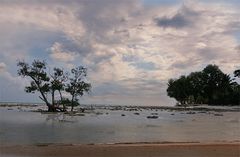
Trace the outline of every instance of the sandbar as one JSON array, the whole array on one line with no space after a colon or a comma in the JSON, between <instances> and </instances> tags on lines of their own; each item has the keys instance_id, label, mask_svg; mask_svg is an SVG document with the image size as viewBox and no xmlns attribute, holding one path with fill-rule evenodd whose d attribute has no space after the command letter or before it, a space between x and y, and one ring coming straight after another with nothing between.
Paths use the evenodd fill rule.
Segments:
<instances>
[{"instance_id":1,"label":"sandbar","mask_svg":"<svg viewBox=\"0 0 240 157\"><path fill-rule=\"evenodd\" d=\"M240 157L240 142L225 142L223 143L133 143L111 144L91 144L87 145L73 144L48 144L26 145L16 145L14 146L0 145L0 157L9 156L15 156L22 157L20 156L29 157L90 157L182 157Z\"/></svg>"}]
</instances>

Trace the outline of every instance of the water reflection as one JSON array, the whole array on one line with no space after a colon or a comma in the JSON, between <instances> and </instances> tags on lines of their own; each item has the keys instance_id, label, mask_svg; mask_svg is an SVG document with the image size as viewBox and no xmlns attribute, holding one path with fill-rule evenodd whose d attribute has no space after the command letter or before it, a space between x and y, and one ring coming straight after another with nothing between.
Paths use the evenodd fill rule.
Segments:
<instances>
[{"instance_id":1,"label":"water reflection","mask_svg":"<svg viewBox=\"0 0 240 157\"><path fill-rule=\"evenodd\" d=\"M72 116L69 116L63 113L58 113L54 114L47 114L46 118L46 122L53 124L60 123L76 123L77 121L77 119Z\"/></svg>"},{"instance_id":2,"label":"water reflection","mask_svg":"<svg viewBox=\"0 0 240 157\"><path fill-rule=\"evenodd\" d=\"M78 114L72 115L60 113L52 114L36 112L25 112L17 110L8 110L0 107L0 140L1 144L25 144L48 143L79 143L83 144L94 143L108 143L131 142L154 142L169 141L173 142L208 141L221 141L225 140L227 141L240 140L239 133L240 129L239 112L224 112L222 116L215 116L216 113L203 113L187 114L187 112L177 112L162 110L147 110L137 111L140 113L135 115L136 111L121 110L97 109L93 111L82 114ZM147 117L153 115L157 115L158 119L148 119ZM123 113L126 116L122 116Z\"/></svg>"}]
</instances>

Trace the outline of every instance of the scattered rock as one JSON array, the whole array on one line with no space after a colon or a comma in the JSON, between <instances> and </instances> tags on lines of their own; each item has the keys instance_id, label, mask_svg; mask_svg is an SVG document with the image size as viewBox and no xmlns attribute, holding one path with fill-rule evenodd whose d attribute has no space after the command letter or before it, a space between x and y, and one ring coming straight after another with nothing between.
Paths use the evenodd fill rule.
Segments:
<instances>
[{"instance_id":1,"label":"scattered rock","mask_svg":"<svg viewBox=\"0 0 240 157\"><path fill-rule=\"evenodd\" d=\"M41 109L37 109L37 112L43 112L43 110Z\"/></svg>"},{"instance_id":2,"label":"scattered rock","mask_svg":"<svg viewBox=\"0 0 240 157\"><path fill-rule=\"evenodd\" d=\"M64 120L59 120L59 122L68 123L74 123L74 121Z\"/></svg>"},{"instance_id":3,"label":"scattered rock","mask_svg":"<svg viewBox=\"0 0 240 157\"><path fill-rule=\"evenodd\" d=\"M185 113L187 114L196 114L196 112L190 112L192 111Z\"/></svg>"},{"instance_id":4,"label":"scattered rock","mask_svg":"<svg viewBox=\"0 0 240 157\"><path fill-rule=\"evenodd\" d=\"M121 114L121 116L125 116L125 114Z\"/></svg>"},{"instance_id":5,"label":"scattered rock","mask_svg":"<svg viewBox=\"0 0 240 157\"><path fill-rule=\"evenodd\" d=\"M134 113L136 115L140 115L140 113L136 113L138 112Z\"/></svg>"},{"instance_id":6,"label":"scattered rock","mask_svg":"<svg viewBox=\"0 0 240 157\"><path fill-rule=\"evenodd\" d=\"M157 119L159 117L154 115L152 116L147 116L148 119Z\"/></svg>"},{"instance_id":7,"label":"scattered rock","mask_svg":"<svg viewBox=\"0 0 240 157\"><path fill-rule=\"evenodd\" d=\"M223 114L216 113L216 114L213 115L215 116L223 116Z\"/></svg>"},{"instance_id":8,"label":"scattered rock","mask_svg":"<svg viewBox=\"0 0 240 157\"><path fill-rule=\"evenodd\" d=\"M98 112L94 113L97 115L102 115L104 113Z\"/></svg>"},{"instance_id":9,"label":"scattered rock","mask_svg":"<svg viewBox=\"0 0 240 157\"><path fill-rule=\"evenodd\" d=\"M85 116L85 114L79 113L75 113L73 114L71 113L68 115L73 116Z\"/></svg>"}]
</instances>

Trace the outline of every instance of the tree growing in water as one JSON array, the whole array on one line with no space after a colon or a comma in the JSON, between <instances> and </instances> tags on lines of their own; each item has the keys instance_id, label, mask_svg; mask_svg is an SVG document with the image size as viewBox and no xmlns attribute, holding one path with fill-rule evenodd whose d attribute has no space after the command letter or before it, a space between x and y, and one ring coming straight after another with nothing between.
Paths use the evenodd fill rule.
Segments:
<instances>
[{"instance_id":1,"label":"tree growing in water","mask_svg":"<svg viewBox=\"0 0 240 157\"><path fill-rule=\"evenodd\" d=\"M41 96L38 97L45 102L48 107L48 111L54 111L54 108L47 98L47 94L50 90L49 79L50 81L50 79L45 71L46 69L46 64L43 60L43 62L36 60L34 60L32 64L33 65L30 65L27 63L23 61L18 62L17 64L20 68L18 71L18 75L24 77L30 77L32 80L30 84L30 86L26 86L24 90L28 93L34 93L37 91L39 91L41 95Z\"/></svg>"},{"instance_id":2,"label":"tree growing in water","mask_svg":"<svg viewBox=\"0 0 240 157\"><path fill-rule=\"evenodd\" d=\"M27 77L31 78L31 81L29 86L25 87L25 92L30 93L40 92L40 94L39 98L43 101L44 101L47 107L49 112L62 111L66 111L66 104L65 106L66 99L62 97L62 92L66 91L70 93L72 97L71 106L75 105L73 104L79 104L76 102L78 96L82 96L85 92L89 92L91 87L91 83L86 83L87 69L82 67L74 68L70 71L73 75L68 78L68 73L64 73L63 69L58 68L54 68L53 72L50 74L46 73L47 65L45 61L34 60L31 65L23 61L19 61L17 64L18 68L19 67L18 71L18 75L23 77ZM57 90L60 96L60 100L57 101L55 98L55 93ZM56 102L63 104L63 108L56 106ZM47 95L49 93L50 93L52 102L49 101ZM72 109L70 110L73 110L73 106Z\"/></svg>"},{"instance_id":3,"label":"tree growing in water","mask_svg":"<svg viewBox=\"0 0 240 157\"><path fill-rule=\"evenodd\" d=\"M78 99L78 97L82 97L85 92L89 92L91 88L91 84L90 83L86 83L85 79L87 75L87 69L81 66L72 69L71 72L69 79L70 80L68 84L67 82L66 88L66 92L70 93L71 97L71 111L73 111L73 109L76 103L75 103Z\"/></svg>"},{"instance_id":4,"label":"tree growing in water","mask_svg":"<svg viewBox=\"0 0 240 157\"><path fill-rule=\"evenodd\" d=\"M65 83L68 79L68 73L64 73L63 69L58 68L54 68L53 72L54 73L50 74L51 78L51 83L50 81L51 85L52 99L52 104L55 105L55 93L57 90L60 96L60 101L57 101L63 105L63 110L66 111L66 106L64 102L63 103L63 99L62 92L64 91Z\"/></svg>"},{"instance_id":5,"label":"tree growing in water","mask_svg":"<svg viewBox=\"0 0 240 157\"><path fill-rule=\"evenodd\" d=\"M182 76L178 79L170 79L168 82L168 86L167 90L168 96L175 98L181 105L192 104L199 104L222 105L239 105L240 103L239 98L240 100L240 92L238 83L233 81L229 75L225 74L215 65L209 65L199 72L194 72L187 76ZM237 74L234 75L238 76Z\"/></svg>"}]
</instances>

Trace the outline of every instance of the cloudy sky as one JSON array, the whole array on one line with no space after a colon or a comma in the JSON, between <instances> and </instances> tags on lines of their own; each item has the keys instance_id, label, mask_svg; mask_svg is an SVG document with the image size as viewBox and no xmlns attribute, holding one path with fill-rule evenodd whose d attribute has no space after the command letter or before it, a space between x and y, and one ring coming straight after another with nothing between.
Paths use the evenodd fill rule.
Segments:
<instances>
[{"instance_id":1,"label":"cloudy sky","mask_svg":"<svg viewBox=\"0 0 240 157\"><path fill-rule=\"evenodd\" d=\"M83 103L114 104L159 105L173 105L175 101L167 97L166 91L168 78L175 78L193 71L201 70L208 64L217 64L225 72L231 74L235 69L240 68L240 0L189 0L185 1L179 0L58 0L0 0L0 101L38 102L38 96L24 93L24 87L29 82L17 76L16 60L23 60L30 62L35 59L46 60L50 68L57 66L69 69L77 65L85 65L88 69L88 78L91 82L93 87L90 95L82 98Z\"/></svg>"}]
</instances>

